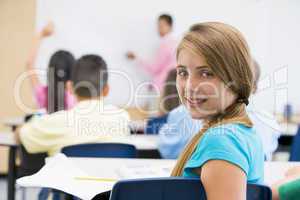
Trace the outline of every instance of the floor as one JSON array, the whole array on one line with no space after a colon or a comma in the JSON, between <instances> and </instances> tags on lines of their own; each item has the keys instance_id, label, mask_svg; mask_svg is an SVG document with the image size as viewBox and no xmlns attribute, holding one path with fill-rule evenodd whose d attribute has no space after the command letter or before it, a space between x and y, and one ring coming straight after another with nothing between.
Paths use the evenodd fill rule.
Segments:
<instances>
[{"instance_id":1,"label":"floor","mask_svg":"<svg viewBox=\"0 0 300 200\"><path fill-rule=\"evenodd\" d=\"M7 186L6 179L5 177L1 177L0 180L0 200L7 200ZM39 191L39 189L34 188L30 188L25 190L25 198L24 200L37 200L37 196ZM16 200L23 200L22 196L23 192L22 193L22 189L18 188L16 194Z\"/></svg>"}]
</instances>

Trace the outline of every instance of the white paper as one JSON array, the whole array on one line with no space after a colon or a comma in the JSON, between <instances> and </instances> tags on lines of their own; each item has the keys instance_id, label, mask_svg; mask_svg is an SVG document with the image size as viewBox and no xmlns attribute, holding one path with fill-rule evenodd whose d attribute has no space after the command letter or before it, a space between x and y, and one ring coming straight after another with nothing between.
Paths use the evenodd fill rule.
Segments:
<instances>
[{"instance_id":1,"label":"white paper","mask_svg":"<svg viewBox=\"0 0 300 200\"><path fill-rule=\"evenodd\" d=\"M170 173L172 168L172 166L153 166L145 165L139 164L141 165L125 165L120 167L117 171L117 173L121 179L125 179L142 178L164 177L170 177Z\"/></svg>"},{"instance_id":2,"label":"white paper","mask_svg":"<svg viewBox=\"0 0 300 200\"><path fill-rule=\"evenodd\" d=\"M111 190L115 182L105 182L86 180L76 180L75 177L86 177L89 175L78 168L63 154L58 154L53 157L46 159L46 163L44 167L40 171L33 175L24 177L17 180L17 184L23 187L43 187L55 189L65 192L78 197L85 200L85 199L90 200L96 195L103 192Z\"/></svg>"}]
</instances>

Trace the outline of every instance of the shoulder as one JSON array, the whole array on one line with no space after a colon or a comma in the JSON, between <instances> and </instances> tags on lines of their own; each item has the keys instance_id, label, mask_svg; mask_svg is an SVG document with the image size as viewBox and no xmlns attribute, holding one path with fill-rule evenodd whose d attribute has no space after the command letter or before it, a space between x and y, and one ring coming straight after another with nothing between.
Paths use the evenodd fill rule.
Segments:
<instances>
[{"instance_id":1,"label":"shoulder","mask_svg":"<svg viewBox=\"0 0 300 200\"><path fill-rule=\"evenodd\" d=\"M32 135L40 138L44 135L54 135L61 134L62 130L64 130L67 128L66 126L68 118L67 112L65 111L60 111L58 112L41 116L35 116L28 122L24 124L20 130L20 134L22 134L26 136Z\"/></svg>"},{"instance_id":2,"label":"shoulder","mask_svg":"<svg viewBox=\"0 0 300 200\"><path fill-rule=\"evenodd\" d=\"M195 122L200 121L198 120L193 120L188 111L185 107L184 105L181 105L179 106L171 111L172 112L169 112L167 121L170 122L179 122L183 120L185 120Z\"/></svg>"},{"instance_id":3,"label":"shoulder","mask_svg":"<svg viewBox=\"0 0 300 200\"><path fill-rule=\"evenodd\" d=\"M125 120L130 120L130 117L128 112L124 109L114 105L110 104L104 106L104 110L103 114L104 114L109 117L109 116L112 117L121 118Z\"/></svg>"},{"instance_id":4,"label":"shoulder","mask_svg":"<svg viewBox=\"0 0 300 200\"><path fill-rule=\"evenodd\" d=\"M51 114L48 114L40 116L35 116L26 124L29 124L37 126L47 126L51 127L52 126L56 126L56 127L60 125L60 124L64 124L64 123L67 119L68 116L68 112L64 110L63 111L59 111Z\"/></svg>"},{"instance_id":5,"label":"shoulder","mask_svg":"<svg viewBox=\"0 0 300 200\"><path fill-rule=\"evenodd\" d=\"M214 141L214 143L228 143L226 142L238 144L245 142L249 136L256 136L256 134L253 128L247 127L243 125L239 124L225 124L219 126L213 127L207 130L203 136L203 140L208 141Z\"/></svg>"},{"instance_id":6,"label":"shoulder","mask_svg":"<svg viewBox=\"0 0 300 200\"><path fill-rule=\"evenodd\" d=\"M177 107L176 108L169 112L168 116L168 120L180 119L184 118L184 117L189 115L187 110L185 109L184 105L181 105Z\"/></svg>"},{"instance_id":7,"label":"shoulder","mask_svg":"<svg viewBox=\"0 0 300 200\"><path fill-rule=\"evenodd\" d=\"M226 124L224 125L210 128L205 132L191 157L189 166L188 167L192 168L201 166L206 162L210 160L224 160L234 164L238 166L244 170L247 174L249 170L249 164L251 161L251 149L253 148L248 148L252 141L248 139L246 135L256 134L252 129L238 124Z\"/></svg>"}]
</instances>

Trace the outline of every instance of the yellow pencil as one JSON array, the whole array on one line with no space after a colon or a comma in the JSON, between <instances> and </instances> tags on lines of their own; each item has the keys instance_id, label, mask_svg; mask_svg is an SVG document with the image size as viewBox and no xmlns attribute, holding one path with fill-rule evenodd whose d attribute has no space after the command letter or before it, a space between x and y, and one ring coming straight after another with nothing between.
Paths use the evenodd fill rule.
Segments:
<instances>
[{"instance_id":1,"label":"yellow pencil","mask_svg":"<svg viewBox=\"0 0 300 200\"><path fill-rule=\"evenodd\" d=\"M91 177L87 176L84 176L80 177L75 177L76 180L84 180L95 181L110 182L116 182L119 180L115 179L105 178Z\"/></svg>"}]
</instances>

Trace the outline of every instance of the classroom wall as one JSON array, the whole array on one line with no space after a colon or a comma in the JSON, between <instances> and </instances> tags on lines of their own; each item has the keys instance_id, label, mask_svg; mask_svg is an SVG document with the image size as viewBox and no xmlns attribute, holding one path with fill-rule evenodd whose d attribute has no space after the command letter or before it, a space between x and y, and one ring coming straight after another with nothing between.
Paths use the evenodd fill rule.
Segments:
<instances>
[{"instance_id":1,"label":"classroom wall","mask_svg":"<svg viewBox=\"0 0 300 200\"><path fill-rule=\"evenodd\" d=\"M188 1L160 0L145 1L133 0L129 2L113 0L104 2L96 0L89 0L87 4L86 0L54 0L50 1L38 0L36 20L38 30L49 20L53 20L57 27L55 35L43 43L36 67L46 68L49 57L53 51L59 48L68 48L78 56L87 53L97 53L102 55L108 62L110 69L119 70L127 74L134 84L135 89L139 83L149 79L137 65L126 60L124 55L127 50L133 50L147 58L152 57L158 42L156 27L157 16L163 12L171 13L175 18L175 34L180 37L192 23L207 21L221 21L235 26L245 35L254 56L262 66L262 79L257 95L253 98L252 105L257 110L264 109L273 112L281 112L286 102L294 103L296 110L300 111L300 94L297 86L300 63L298 57L300 45L299 33L300 29L297 25L300 19L300 0L230 0L226 1L212 0L192 0ZM126 104L126 100L130 99L130 90L126 80L112 74L110 80L111 92L108 98L109 102L121 105ZM134 101L129 105L134 105Z\"/></svg>"},{"instance_id":2,"label":"classroom wall","mask_svg":"<svg viewBox=\"0 0 300 200\"><path fill-rule=\"evenodd\" d=\"M17 79L25 69L25 62L28 56L28 52L30 47L35 25L35 0L28 0L24 1L20 0L0 0L0 25L1 29L0 42L1 46L0 53L0 83L1 93L0 104L1 108L0 117L1 118L23 114L23 112L16 104L13 91ZM22 85L21 92L22 99L27 106L33 106L32 95L29 84L26 80Z\"/></svg>"},{"instance_id":3,"label":"classroom wall","mask_svg":"<svg viewBox=\"0 0 300 200\"><path fill-rule=\"evenodd\" d=\"M0 46L1 44L0 53L0 89L1 93L0 102L0 121L8 117L20 115L24 113L16 104L13 94L14 84L17 78L24 69L24 65L26 58L28 55L28 50L34 29L35 23L35 12L36 0L0 0ZM24 101L28 106L33 107L33 102L28 82L25 81L21 89L21 95ZM6 160L7 152L6 148L0 147L0 173L6 170L6 162L1 161ZM1 124L0 131L9 130Z\"/></svg>"}]
</instances>

